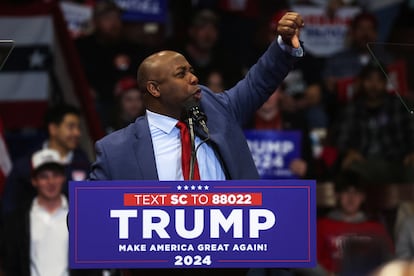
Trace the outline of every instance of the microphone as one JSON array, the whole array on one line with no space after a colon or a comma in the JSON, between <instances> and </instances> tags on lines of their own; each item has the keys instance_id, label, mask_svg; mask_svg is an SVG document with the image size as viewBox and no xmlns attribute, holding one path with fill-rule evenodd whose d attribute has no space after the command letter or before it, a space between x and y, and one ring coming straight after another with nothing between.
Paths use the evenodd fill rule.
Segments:
<instances>
[{"instance_id":1,"label":"microphone","mask_svg":"<svg viewBox=\"0 0 414 276\"><path fill-rule=\"evenodd\" d=\"M198 104L192 101L186 105L186 109L188 116L189 117L190 117L197 123L198 123L206 134L209 135L209 131L206 124L207 118L205 114L201 111Z\"/></svg>"},{"instance_id":2,"label":"microphone","mask_svg":"<svg viewBox=\"0 0 414 276\"><path fill-rule=\"evenodd\" d=\"M206 124L207 118L205 114L200 110L198 103L192 99L184 103L184 109L185 113L183 112L182 116L188 120L188 123L192 148L192 152L190 162L190 172L189 179L192 180L194 175L195 162L196 158L196 154L198 147L209 139L209 131ZM207 134L207 138L200 143L196 148L194 148L195 144L195 136L193 124L195 121L203 130Z\"/></svg>"}]
</instances>

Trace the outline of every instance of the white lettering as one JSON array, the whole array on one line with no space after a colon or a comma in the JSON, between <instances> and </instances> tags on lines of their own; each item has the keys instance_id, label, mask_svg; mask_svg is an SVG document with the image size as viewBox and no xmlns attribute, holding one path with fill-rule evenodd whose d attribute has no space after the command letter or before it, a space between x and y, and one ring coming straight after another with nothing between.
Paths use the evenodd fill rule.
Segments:
<instances>
[{"instance_id":1,"label":"white lettering","mask_svg":"<svg viewBox=\"0 0 414 276\"><path fill-rule=\"evenodd\" d=\"M267 251L267 244L234 244L232 250L233 251Z\"/></svg>"},{"instance_id":2,"label":"white lettering","mask_svg":"<svg viewBox=\"0 0 414 276\"><path fill-rule=\"evenodd\" d=\"M243 216L242 209L234 209L226 219L220 209L210 209L210 238L220 238L220 225L226 233L233 225L233 238L243 238Z\"/></svg>"},{"instance_id":3,"label":"white lettering","mask_svg":"<svg viewBox=\"0 0 414 276\"><path fill-rule=\"evenodd\" d=\"M194 251L194 246L191 244L152 244L150 247L149 251L165 251L169 252L174 251Z\"/></svg>"},{"instance_id":4,"label":"white lettering","mask_svg":"<svg viewBox=\"0 0 414 276\"><path fill-rule=\"evenodd\" d=\"M198 244L197 248L199 252L200 251L228 251L229 247L230 244Z\"/></svg>"},{"instance_id":5,"label":"white lettering","mask_svg":"<svg viewBox=\"0 0 414 276\"><path fill-rule=\"evenodd\" d=\"M291 141L287 140L275 141L270 140L254 141L248 140L248 145L251 151L255 154L265 154L263 153L272 154L280 154L285 155L290 152L294 149L294 143Z\"/></svg>"},{"instance_id":6,"label":"white lettering","mask_svg":"<svg viewBox=\"0 0 414 276\"><path fill-rule=\"evenodd\" d=\"M169 214L165 211L157 209L153 210L145 210L147 209L143 210L142 231L142 235L144 239L151 239L152 237L152 231L156 232L160 238L171 238L165 229L168 225L170 221L170 219ZM154 222L154 218L158 218L159 220L158 222Z\"/></svg>"},{"instance_id":7,"label":"white lettering","mask_svg":"<svg viewBox=\"0 0 414 276\"><path fill-rule=\"evenodd\" d=\"M193 230L188 231L185 227L185 223L186 219L185 210L183 209L178 209L177 211L176 209L175 227L178 235L183 238L188 239L193 239L198 237L202 234L204 227L204 210L200 209L198 209L194 210L194 225Z\"/></svg>"},{"instance_id":8,"label":"white lettering","mask_svg":"<svg viewBox=\"0 0 414 276\"><path fill-rule=\"evenodd\" d=\"M119 218L119 239L128 239L129 237L129 218L136 218L137 216L137 210L110 210L110 217L113 218Z\"/></svg>"},{"instance_id":9,"label":"white lettering","mask_svg":"<svg viewBox=\"0 0 414 276\"><path fill-rule=\"evenodd\" d=\"M179 195L173 194L175 195L171 195L171 204L174 205L180 204L182 205L186 205L187 203L187 195L183 194L184 195Z\"/></svg>"},{"instance_id":10,"label":"white lettering","mask_svg":"<svg viewBox=\"0 0 414 276\"><path fill-rule=\"evenodd\" d=\"M146 244L119 244L119 252L137 252L146 251Z\"/></svg>"},{"instance_id":11,"label":"white lettering","mask_svg":"<svg viewBox=\"0 0 414 276\"><path fill-rule=\"evenodd\" d=\"M253 209L249 210L249 231L250 229L249 237L252 238L259 238L259 231L262 230L267 230L271 228L275 225L275 217L274 213L269 210L265 209ZM260 218L265 218L265 222L260 222Z\"/></svg>"},{"instance_id":12,"label":"white lettering","mask_svg":"<svg viewBox=\"0 0 414 276\"><path fill-rule=\"evenodd\" d=\"M275 224L275 215L271 210L265 209L254 209L248 210L248 214L243 215L243 209L234 209L226 216L222 213L221 209L210 209L210 214L206 215L203 209L194 209L193 214L193 219L191 219L185 209L176 209L172 219L167 211L159 209L142 209L142 220L140 226L142 230L142 239L152 239L154 232L162 239L170 239L170 232L174 230L179 237L186 239L195 239L201 236L204 232L209 230L210 238L221 238L223 232L235 238L244 238L243 223L246 218L248 219L248 228L249 238L259 238L261 231L270 230ZM118 235L119 239L129 239L129 218L138 218L138 210L110 210L110 218L118 218ZM192 227L188 225L188 219L193 223ZM128 249L120 246L119 251ZM174 222L174 225L170 225L171 218ZM136 247L134 251L139 250Z\"/></svg>"}]
</instances>

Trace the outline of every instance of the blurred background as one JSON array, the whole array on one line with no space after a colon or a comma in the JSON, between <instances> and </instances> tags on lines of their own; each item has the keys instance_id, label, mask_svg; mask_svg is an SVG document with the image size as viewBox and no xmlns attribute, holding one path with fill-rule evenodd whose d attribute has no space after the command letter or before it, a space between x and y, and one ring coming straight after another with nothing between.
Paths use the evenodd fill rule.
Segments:
<instances>
[{"instance_id":1,"label":"blurred background","mask_svg":"<svg viewBox=\"0 0 414 276\"><path fill-rule=\"evenodd\" d=\"M195 70L200 83L219 93L235 85L257 60L276 36L277 22L286 11L297 11L306 21L300 36L306 53L275 93L245 127L246 131L255 130L270 130L276 133L293 131L301 136L293 142L296 148L294 156L254 156L263 178L283 178L316 179L318 218L357 225L362 228L328 224L326 236L335 237L318 247L331 252L336 257L314 270L294 271L299 275L346 275L364 275L346 268L352 267L371 272L394 258L412 258L414 254L414 224L405 226L405 221L414 214L414 124L412 107L414 92L413 73L414 67L414 1L410 0L201 0L123 0L105 1L1 0L0 5L0 40L14 40L14 49L0 71L0 196L4 210L20 202L10 204L13 182L10 177L20 160L51 140L50 121L45 119L50 109L65 105L73 106L80 111L79 125L55 135L67 152L80 148L89 163L94 161L94 142L106 135L127 125L145 113L136 79L137 66L148 55L163 49L171 49L183 53ZM359 244L353 239L339 249L339 236L368 235L362 223L373 221L381 228L380 240L389 245L379 249L371 244ZM270 173L264 169L272 165L280 167L282 162L286 172ZM89 172L76 170L71 179L84 180ZM404 227L410 227L411 239L400 241ZM370 256L365 263L354 257L356 252ZM412 249L409 255L401 254L401 243ZM345 189L341 185L345 183L364 186ZM347 210L347 204L356 204L356 210ZM383 250L383 255L372 255Z\"/></svg>"}]
</instances>

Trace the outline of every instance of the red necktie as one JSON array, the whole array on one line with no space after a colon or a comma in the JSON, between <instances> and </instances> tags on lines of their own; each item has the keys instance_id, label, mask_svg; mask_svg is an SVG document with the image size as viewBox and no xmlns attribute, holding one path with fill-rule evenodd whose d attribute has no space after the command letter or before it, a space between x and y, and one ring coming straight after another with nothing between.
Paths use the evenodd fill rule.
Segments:
<instances>
[{"instance_id":1,"label":"red necktie","mask_svg":"<svg viewBox=\"0 0 414 276\"><path fill-rule=\"evenodd\" d=\"M180 133L182 149L182 154L181 158L182 162L182 170L184 178L184 180L189 180L190 168L191 151L191 147L190 136L188 128L186 124L180 121L179 121L176 126L180 129ZM199 170L198 168L197 159L196 161L195 159L193 180L200 180Z\"/></svg>"}]
</instances>

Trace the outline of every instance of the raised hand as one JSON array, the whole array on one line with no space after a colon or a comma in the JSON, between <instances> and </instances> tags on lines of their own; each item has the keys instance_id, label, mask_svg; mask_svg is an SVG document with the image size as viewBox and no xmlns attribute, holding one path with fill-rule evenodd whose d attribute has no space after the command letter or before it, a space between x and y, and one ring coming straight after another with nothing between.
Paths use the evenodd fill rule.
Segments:
<instances>
[{"instance_id":1,"label":"raised hand","mask_svg":"<svg viewBox=\"0 0 414 276\"><path fill-rule=\"evenodd\" d=\"M279 20L277 28L277 32L281 37L284 42L285 43L295 48L299 48L300 46L299 37L300 29L304 26L304 22L300 14L299 14L295 12L288 12Z\"/></svg>"}]
</instances>

